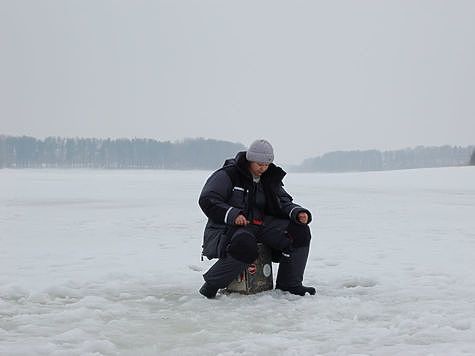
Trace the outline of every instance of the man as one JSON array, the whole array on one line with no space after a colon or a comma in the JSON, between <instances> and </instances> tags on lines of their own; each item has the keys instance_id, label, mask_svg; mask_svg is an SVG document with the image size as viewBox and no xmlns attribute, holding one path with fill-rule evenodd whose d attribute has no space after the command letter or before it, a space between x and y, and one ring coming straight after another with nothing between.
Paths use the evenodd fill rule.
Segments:
<instances>
[{"instance_id":1,"label":"man","mask_svg":"<svg viewBox=\"0 0 475 356\"><path fill-rule=\"evenodd\" d=\"M198 203L208 219L204 234L203 255L209 258L220 258L204 275L205 282L199 292L208 298L214 298L219 288L224 288L250 264L257 258L257 243L261 242L272 248L274 262L280 262L275 288L302 296L308 293L313 296L316 292L314 287L302 286L303 276L308 256L311 234L308 226L312 218L311 213L293 202L291 197L283 188L282 180L286 174L283 170L272 163L274 159L273 148L269 142L261 139L253 142L247 151L239 152L234 159L227 160L222 168L213 173L208 179L202 190Z\"/></svg>"}]
</instances>

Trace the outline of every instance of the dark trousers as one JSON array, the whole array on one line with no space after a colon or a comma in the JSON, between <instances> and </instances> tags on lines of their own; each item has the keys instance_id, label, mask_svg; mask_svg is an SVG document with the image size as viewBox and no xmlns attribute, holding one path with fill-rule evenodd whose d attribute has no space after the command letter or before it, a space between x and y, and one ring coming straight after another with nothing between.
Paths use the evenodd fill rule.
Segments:
<instances>
[{"instance_id":1,"label":"dark trousers","mask_svg":"<svg viewBox=\"0 0 475 356\"><path fill-rule=\"evenodd\" d=\"M280 264L277 279L277 285L283 287L294 287L302 284L304 270L306 265L311 236L308 226L292 222L288 219L281 219L267 216L261 225L234 226L228 233L230 241L226 248L225 258L221 258L203 275L206 282L217 288L224 288L250 264L257 258L257 243L260 242L268 246L273 250L274 262L280 262L281 252L291 253L291 257L286 259Z\"/></svg>"}]
</instances>

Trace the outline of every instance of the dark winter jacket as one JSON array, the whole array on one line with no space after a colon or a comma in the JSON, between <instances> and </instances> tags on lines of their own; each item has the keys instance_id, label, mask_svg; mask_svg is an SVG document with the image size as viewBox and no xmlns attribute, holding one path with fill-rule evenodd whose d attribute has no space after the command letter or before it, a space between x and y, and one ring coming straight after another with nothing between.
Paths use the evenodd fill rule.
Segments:
<instances>
[{"instance_id":1,"label":"dark winter jacket","mask_svg":"<svg viewBox=\"0 0 475 356\"><path fill-rule=\"evenodd\" d=\"M252 218L252 211L254 210L256 185L248 168L249 163L245 156L245 152L239 152L234 159L228 159L222 168L213 173L208 179L202 190L199 200L199 205L208 218L204 233L203 246L203 255L209 258L223 257L225 247L228 243L226 233L233 224L238 214L243 214L248 220ZM309 211L294 203L291 196L284 190L282 180L286 174L284 170L274 164L270 164L268 169L263 173L260 180L265 196L265 203L264 214L297 222L297 215L303 211L307 213L311 222L311 215Z\"/></svg>"}]
</instances>

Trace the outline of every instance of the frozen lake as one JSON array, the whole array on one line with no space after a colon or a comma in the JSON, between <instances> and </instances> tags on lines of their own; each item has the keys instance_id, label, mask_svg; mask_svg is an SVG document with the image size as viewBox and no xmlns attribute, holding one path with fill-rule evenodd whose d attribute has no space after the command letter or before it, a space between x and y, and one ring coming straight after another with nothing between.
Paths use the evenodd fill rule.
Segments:
<instances>
[{"instance_id":1,"label":"frozen lake","mask_svg":"<svg viewBox=\"0 0 475 356\"><path fill-rule=\"evenodd\" d=\"M210 261L200 262L200 246L205 218L197 204L198 195L209 172L191 171L10 170L0 170L0 355L360 355L475 355L475 167L462 167L384 172L336 174L290 174L284 181L294 200L314 212L311 228L314 235L304 283L318 287L318 296L297 297L276 290L252 296L222 295L215 300L206 300L197 291L202 283L201 275L210 265Z\"/></svg>"}]
</instances>

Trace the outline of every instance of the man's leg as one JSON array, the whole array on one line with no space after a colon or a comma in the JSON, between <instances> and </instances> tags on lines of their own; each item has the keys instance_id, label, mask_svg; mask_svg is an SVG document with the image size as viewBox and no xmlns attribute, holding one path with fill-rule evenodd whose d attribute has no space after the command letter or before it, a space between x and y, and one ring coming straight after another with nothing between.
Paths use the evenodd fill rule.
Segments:
<instances>
[{"instance_id":1,"label":"man's leg","mask_svg":"<svg viewBox=\"0 0 475 356\"><path fill-rule=\"evenodd\" d=\"M292 243L290 258L283 257L280 262L276 282L276 289L280 289L295 294L303 296L307 293L313 295L317 293L314 287L307 287L302 284L305 269L308 257L311 235L309 227L305 225L291 222L287 227L287 233Z\"/></svg>"},{"instance_id":2,"label":"man's leg","mask_svg":"<svg viewBox=\"0 0 475 356\"><path fill-rule=\"evenodd\" d=\"M227 287L231 281L245 269L246 263L240 261L234 258L228 254L227 256L218 260L203 276L205 283L201 288L199 292L208 298L214 298L216 294L219 289Z\"/></svg>"},{"instance_id":3,"label":"man's leg","mask_svg":"<svg viewBox=\"0 0 475 356\"><path fill-rule=\"evenodd\" d=\"M257 244L255 236L256 227L251 226L237 229L233 234L229 245L227 248L227 256L219 259L203 276L206 283L200 288L200 293L209 298L214 298L218 290L226 287L246 268L247 264L252 263L257 257Z\"/></svg>"}]
</instances>

